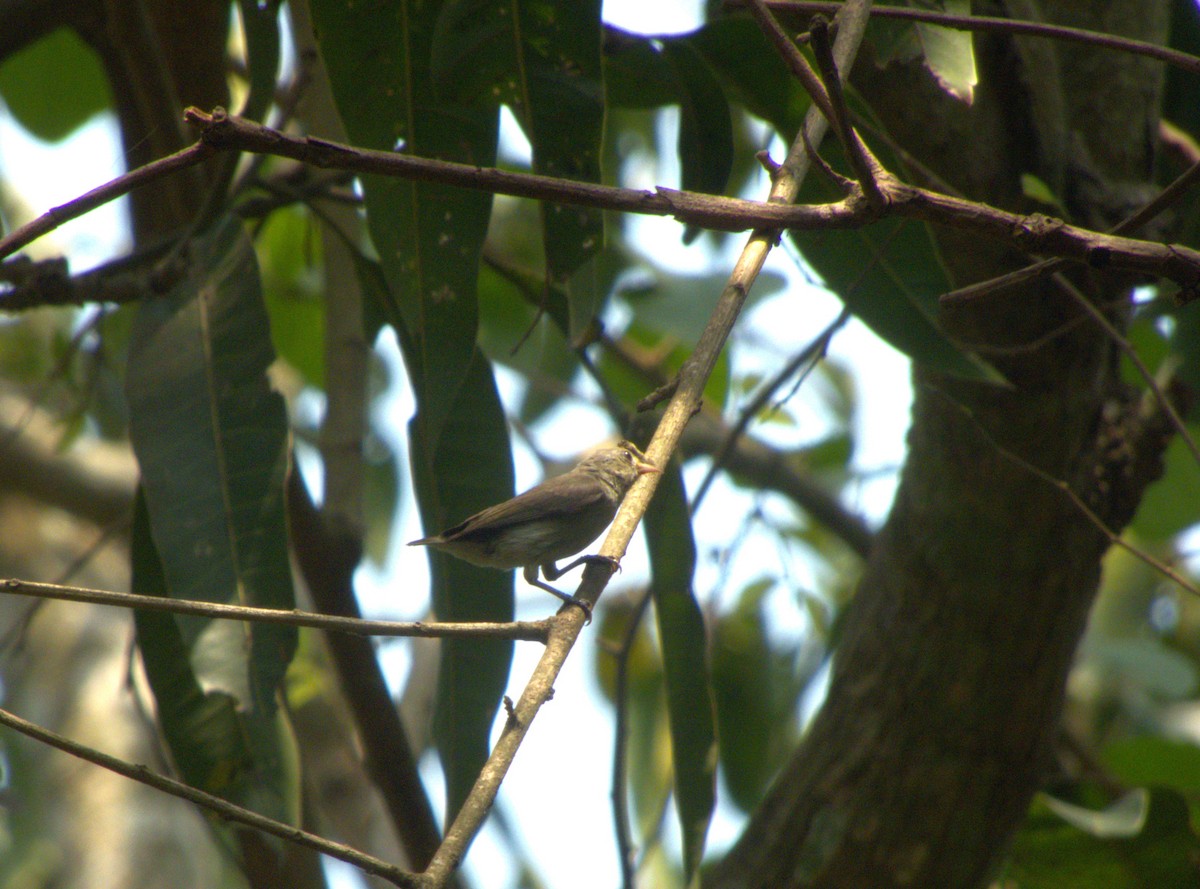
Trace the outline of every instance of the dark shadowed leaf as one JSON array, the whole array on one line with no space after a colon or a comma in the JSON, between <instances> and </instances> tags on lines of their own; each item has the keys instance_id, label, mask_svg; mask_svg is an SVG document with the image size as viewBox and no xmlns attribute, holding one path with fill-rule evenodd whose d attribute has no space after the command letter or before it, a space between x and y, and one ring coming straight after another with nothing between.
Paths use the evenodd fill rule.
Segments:
<instances>
[{"instance_id":1,"label":"dark shadowed leaf","mask_svg":"<svg viewBox=\"0 0 1200 889\"><path fill-rule=\"evenodd\" d=\"M1189 825L1187 807L1181 796L1173 791L1154 789L1149 793L1149 809L1143 827L1132 837L1104 839L1081 830L1052 812L1043 801L1035 801L1026 824L1018 835L1001 882L1011 880L1024 889L1059 889L1066 886L1093 886L1108 889L1188 889L1196 885L1196 858L1200 846Z\"/></svg>"},{"instance_id":2,"label":"dark shadowed leaf","mask_svg":"<svg viewBox=\"0 0 1200 889\"><path fill-rule=\"evenodd\" d=\"M167 296L142 303L136 320L127 376L131 436L141 471L149 537L141 556L149 561L151 543L162 573L142 572L152 590L183 598L280 609L294 608L284 509L284 479L288 464L287 423L282 399L269 388L265 371L274 357L253 254L238 220L225 218L214 230L193 240L190 272ZM229 758L202 768L205 780L218 782L223 794L280 818L295 816L287 736L279 709L279 687L297 641L294 628L178 616L140 623L152 686L167 693L198 686L162 712L168 736L192 738L202 726L210 755L224 750Z\"/></svg>"},{"instance_id":3,"label":"dark shadowed leaf","mask_svg":"<svg viewBox=\"0 0 1200 889\"><path fill-rule=\"evenodd\" d=\"M426 532L436 533L480 508L513 496L511 460L505 421L488 364L476 347L478 261L490 214L491 196L466 190L369 176L362 179L369 230L380 258L378 269L361 261L365 292L396 329L419 410L409 427L413 476ZM457 105L438 93L430 71L438 8L387 0L351 4L337 0L316 0L312 5L315 27L339 111L352 142L363 146L485 166L495 165L498 108ZM512 644L451 641L442 647L443 663L435 714L435 732L447 785L447 817L452 819L485 762L493 719L507 680ZM507 574L433 559L433 607L442 618L502 620L512 618L512 580Z\"/></svg>"},{"instance_id":4,"label":"dark shadowed leaf","mask_svg":"<svg viewBox=\"0 0 1200 889\"><path fill-rule=\"evenodd\" d=\"M667 466L644 521L651 562L653 594L662 648L675 777L675 794L683 840L685 872L689 880L699 865L715 803L715 779L717 748L707 650L707 634L704 620L692 589L695 549L685 491L678 465Z\"/></svg>"},{"instance_id":5,"label":"dark shadowed leaf","mask_svg":"<svg viewBox=\"0 0 1200 889\"><path fill-rule=\"evenodd\" d=\"M501 5L486 0L451 0L440 9L433 38L432 62L435 89L455 101L487 107L500 103L510 106L532 146L535 173L590 182L600 182L600 149L603 129L604 99L600 59L600 4L596 2L515 2ZM594 278L584 270L603 247L603 217L600 210L546 203L541 205L547 275L552 283L565 289L572 306L572 336L578 335L598 312L603 294L596 289Z\"/></svg>"}]
</instances>

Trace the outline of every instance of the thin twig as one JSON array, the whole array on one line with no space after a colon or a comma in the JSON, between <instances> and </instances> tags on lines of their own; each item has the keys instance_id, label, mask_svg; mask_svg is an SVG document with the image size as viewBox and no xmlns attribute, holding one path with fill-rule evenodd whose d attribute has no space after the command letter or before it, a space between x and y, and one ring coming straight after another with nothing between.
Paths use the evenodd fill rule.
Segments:
<instances>
[{"instance_id":1,"label":"thin twig","mask_svg":"<svg viewBox=\"0 0 1200 889\"><path fill-rule=\"evenodd\" d=\"M1065 262L1063 258L1050 258L1011 272L954 290L942 295L940 299L943 304L960 304L1002 290L1023 284L1061 269ZM1151 200L1111 229L1112 234L1132 233L1155 218L1182 198L1200 178L1200 160L1165 187Z\"/></svg>"},{"instance_id":2,"label":"thin twig","mask_svg":"<svg viewBox=\"0 0 1200 889\"><path fill-rule=\"evenodd\" d=\"M1144 381L1176 432L1184 442L1198 467L1200 467L1200 450L1174 405L1128 339L1109 320L1102 311L1063 275L1056 274L1053 281L1103 329L1105 333L1130 361Z\"/></svg>"},{"instance_id":3,"label":"thin twig","mask_svg":"<svg viewBox=\"0 0 1200 889\"><path fill-rule=\"evenodd\" d=\"M555 616L544 653L514 708L481 773L446 834L445 840L425 873L432 887L440 887L461 861L493 803L499 787L534 718L552 693L553 685L584 623L583 609L571 608ZM645 453L654 465L665 466L675 450L685 425L700 405L704 386L744 303L752 283L780 232L776 226L754 233L742 253L693 352L679 372L679 384ZM601 555L620 560L646 510L658 479L658 473L642 476L627 495L599 551ZM802 140L796 139L771 189L770 200L781 204L793 202L808 163ZM863 36L869 0L850 3L835 45L840 69L846 70ZM610 578L610 569L593 564L586 567L577 595L594 604ZM814 108L805 120L809 139L818 142L826 124Z\"/></svg>"},{"instance_id":4,"label":"thin twig","mask_svg":"<svg viewBox=\"0 0 1200 889\"><path fill-rule=\"evenodd\" d=\"M679 221L721 231L854 228L892 214L939 224L1001 240L1027 252L1054 255L1096 266L1171 277L1186 289L1200 284L1200 252L1178 245L1167 245L1092 231L1044 215L1010 213L983 204L905 184L886 172L876 176L887 206L879 207L857 195L830 204L798 205L773 200L754 201L660 188L650 191L615 187L414 157L393 152L372 151L312 138L294 137L230 115L219 108L210 115L192 108L185 115L202 129L201 139L216 148L276 154L320 167L409 178L522 197L649 215L672 216ZM786 162L777 179L787 181Z\"/></svg>"},{"instance_id":5,"label":"thin twig","mask_svg":"<svg viewBox=\"0 0 1200 889\"><path fill-rule=\"evenodd\" d=\"M879 208L886 201L875 178L880 165L871 155L862 141L852 127L838 69L833 58L829 25L823 17L817 16L812 23L810 31L812 49L824 84L829 97L833 118L831 122L843 146L847 158L868 201Z\"/></svg>"},{"instance_id":6,"label":"thin twig","mask_svg":"<svg viewBox=\"0 0 1200 889\"><path fill-rule=\"evenodd\" d=\"M124 174L62 205L55 207L0 239L0 259L4 258L65 223L155 180L198 164L213 156L216 150L201 141L189 147Z\"/></svg>"},{"instance_id":7,"label":"thin twig","mask_svg":"<svg viewBox=\"0 0 1200 889\"><path fill-rule=\"evenodd\" d=\"M824 355L833 336L849 319L850 313L848 309L843 308L842 312L813 340L800 351L786 365L761 387L755 395L740 411L738 419L729 429L725 439L715 454L708 471L692 499L691 510L693 514L698 510L717 473L724 465L726 460L753 420L773 396L776 391L803 368L801 382Z\"/></svg>"},{"instance_id":8,"label":"thin twig","mask_svg":"<svg viewBox=\"0 0 1200 889\"><path fill-rule=\"evenodd\" d=\"M1037 37L1088 44L1136 55L1147 56L1195 74L1200 74L1200 57L1147 42L1083 29L1045 23L996 17L951 15L918 8L890 6L874 6L872 16L933 24L957 30L987 33L1000 33ZM766 5L777 12L808 12L832 15L847 5L840 2L807 2L803 0L766 0Z\"/></svg>"},{"instance_id":9,"label":"thin twig","mask_svg":"<svg viewBox=\"0 0 1200 889\"><path fill-rule=\"evenodd\" d=\"M350 864L369 874L378 876L403 889L421 889L424 883L422 878L343 844L334 842L236 805L218 797L152 771L143 765L133 764L78 743L43 727L18 717L6 710L0 709L0 724L47 745L141 783L198 805L229 821L242 824L292 843L309 848Z\"/></svg>"},{"instance_id":10,"label":"thin twig","mask_svg":"<svg viewBox=\"0 0 1200 889\"><path fill-rule=\"evenodd\" d=\"M1125 540L1102 519L1065 480L1058 478L1027 460L1000 443L982 424L971 409L941 390L931 386L930 390L940 395L967 417L987 444L1003 457L1047 484L1063 492L1083 516L1108 540L1109 544L1122 549L1157 572L1173 581L1186 591L1200 598L1200 588L1170 566Z\"/></svg>"},{"instance_id":11,"label":"thin twig","mask_svg":"<svg viewBox=\"0 0 1200 889\"><path fill-rule=\"evenodd\" d=\"M189 108L187 118L202 127L201 143L217 149L277 154L321 167L418 179L497 193L650 215L671 216L684 222L719 231L856 228L891 214L913 218L1000 240L1024 251L1058 256L1095 267L1124 270L1172 279L1188 294L1200 286L1200 252L1192 249L1090 231L1041 214L1021 215L909 185L884 172L877 177L886 205L880 208L856 194L832 204L800 205L773 200L760 202L659 188L650 192L470 166L387 152L364 150L319 139L293 137L217 110L211 115ZM40 234L102 201L98 195L115 196L129 190L132 173L112 183L49 213L19 231L28 235L33 225ZM0 258L28 241L14 235L0 242ZM191 164L208 155L198 147L180 154ZM776 179L777 184L790 182L787 163L783 164Z\"/></svg>"},{"instance_id":12,"label":"thin twig","mask_svg":"<svg viewBox=\"0 0 1200 889\"><path fill-rule=\"evenodd\" d=\"M407 622L368 620L298 611L251 607L99 590L11 579L0 581L0 592L46 599L56 599L213 618L307 627L361 635L427 638L499 638L545 642L548 636L550 620L504 622Z\"/></svg>"},{"instance_id":13,"label":"thin twig","mask_svg":"<svg viewBox=\"0 0 1200 889\"><path fill-rule=\"evenodd\" d=\"M774 46L778 54L824 116L828 122L833 122L835 116L824 84L809 63L761 0L747 0L745 6L758 25Z\"/></svg>"}]
</instances>

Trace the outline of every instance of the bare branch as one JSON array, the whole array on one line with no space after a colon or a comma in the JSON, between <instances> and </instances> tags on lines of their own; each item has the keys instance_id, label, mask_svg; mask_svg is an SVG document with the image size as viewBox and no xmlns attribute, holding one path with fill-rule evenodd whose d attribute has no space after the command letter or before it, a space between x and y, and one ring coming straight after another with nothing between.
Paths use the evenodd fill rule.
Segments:
<instances>
[{"instance_id":1,"label":"bare branch","mask_svg":"<svg viewBox=\"0 0 1200 889\"><path fill-rule=\"evenodd\" d=\"M90 589L10 579L0 581L0 593L82 602L213 618L307 627L353 634L395 637L436 638L448 637L467 638L499 638L545 642L549 631L550 620L503 623L469 622L405 622L368 620L298 611L261 608Z\"/></svg>"},{"instance_id":2,"label":"bare branch","mask_svg":"<svg viewBox=\"0 0 1200 889\"><path fill-rule=\"evenodd\" d=\"M198 142L189 147L129 172L65 204L56 207L0 239L0 259L4 258L65 223L130 192L137 188L176 172L196 165L213 156L215 150L203 142Z\"/></svg>"},{"instance_id":3,"label":"bare branch","mask_svg":"<svg viewBox=\"0 0 1200 889\"><path fill-rule=\"evenodd\" d=\"M403 889L420 889L424 884L422 878L365 853L259 814L173 779L151 771L146 766L127 762L76 742L0 708L0 723L26 736L130 779L191 802L216 814L227 821L238 823L325 854L353 865L364 872L378 876Z\"/></svg>"},{"instance_id":4,"label":"bare branch","mask_svg":"<svg viewBox=\"0 0 1200 889\"><path fill-rule=\"evenodd\" d=\"M933 24L957 30L985 33L999 33L1046 38L1098 46L1122 52L1150 57L1194 74L1200 74L1200 57L1147 42L1084 29L1038 22L983 16L959 16L922 9L888 5L874 7L870 14L874 16ZM847 5L840 2L809 2L805 0L766 0L766 5L777 12L814 13L833 15Z\"/></svg>"}]
</instances>

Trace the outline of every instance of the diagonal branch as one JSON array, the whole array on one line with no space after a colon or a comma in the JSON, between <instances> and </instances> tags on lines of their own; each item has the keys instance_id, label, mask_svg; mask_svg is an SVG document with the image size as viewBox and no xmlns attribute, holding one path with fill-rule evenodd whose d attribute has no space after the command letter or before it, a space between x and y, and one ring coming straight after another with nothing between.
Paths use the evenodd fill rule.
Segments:
<instances>
[{"instance_id":1,"label":"diagonal branch","mask_svg":"<svg viewBox=\"0 0 1200 889\"><path fill-rule=\"evenodd\" d=\"M553 692L553 685L584 624L583 609L567 608L556 616L545 651L515 706L479 777L447 833L444 841L425 873L432 887L442 886L462 859L493 803L498 789L534 718ZM777 228L765 228L754 233L742 252L693 352L680 370L678 386L646 451L649 461L661 466L668 464L686 425L699 406L704 387L764 260L781 233ZM601 555L620 560L653 495L658 474L643 476L628 493L599 551ZM797 138L774 180L769 200L784 203L794 201L809 163L803 138ZM870 0L851 0L834 46L840 70L847 71L864 33ZM593 563L586 568L577 595L594 604L610 577L609 570ZM828 126L823 116L814 107L806 118L805 131L809 141L818 142Z\"/></svg>"},{"instance_id":2,"label":"diagonal branch","mask_svg":"<svg viewBox=\"0 0 1200 889\"><path fill-rule=\"evenodd\" d=\"M671 216L685 223L721 231L856 228L893 214L974 233L1006 242L1021 250L1070 259L1096 268L1117 269L1169 278L1179 285L1188 299L1200 284L1200 252L1181 245L1169 245L1092 231L1040 214L1022 215L906 184L882 170L876 179L885 201L881 207L864 198L861 189L839 202L817 205L796 205L775 199L759 202L661 188L651 191L612 187L531 174L516 173L352 147L319 139L294 137L216 109L211 115L189 108L186 117L202 128L200 143L176 155L126 174L70 203L57 208L0 240L1 259L58 225L136 187L151 170L154 178L201 161L217 149L275 154L320 167L430 181L501 194L650 215ZM787 163L778 171L777 184L791 181Z\"/></svg>"},{"instance_id":3,"label":"diagonal branch","mask_svg":"<svg viewBox=\"0 0 1200 889\"><path fill-rule=\"evenodd\" d=\"M236 805L216 796L150 770L144 765L133 764L78 743L57 733L23 719L0 708L0 724L40 742L97 765L130 779L191 802L214 813L225 820L244 825L290 842L310 848L357 867L365 873L376 875L403 889L418 889L423 886L422 878L343 844L334 842Z\"/></svg>"},{"instance_id":4,"label":"diagonal branch","mask_svg":"<svg viewBox=\"0 0 1200 889\"><path fill-rule=\"evenodd\" d=\"M949 14L928 9L885 5L872 8L871 16L932 24L957 30L984 33L1000 33L1053 39L1103 47L1122 52L1149 57L1194 74L1200 74L1200 57L1156 44L1092 30L1040 22L988 16L969 16ZM835 14L846 5L842 2L811 2L807 0L766 0L766 5L777 12Z\"/></svg>"}]
</instances>

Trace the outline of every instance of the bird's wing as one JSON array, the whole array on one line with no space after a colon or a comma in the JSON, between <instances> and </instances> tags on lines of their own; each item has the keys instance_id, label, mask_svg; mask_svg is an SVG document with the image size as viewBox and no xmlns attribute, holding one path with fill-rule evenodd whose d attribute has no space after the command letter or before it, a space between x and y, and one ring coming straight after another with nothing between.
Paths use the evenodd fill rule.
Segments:
<instances>
[{"instance_id":1,"label":"bird's wing","mask_svg":"<svg viewBox=\"0 0 1200 889\"><path fill-rule=\"evenodd\" d=\"M490 532L533 521L540 521L561 517L571 517L595 507L601 501L607 501L603 487L597 484L580 484L578 478L571 478L571 472L548 480L524 493L504 502L485 509L444 532L441 536L446 540L471 532L485 522Z\"/></svg>"}]
</instances>

